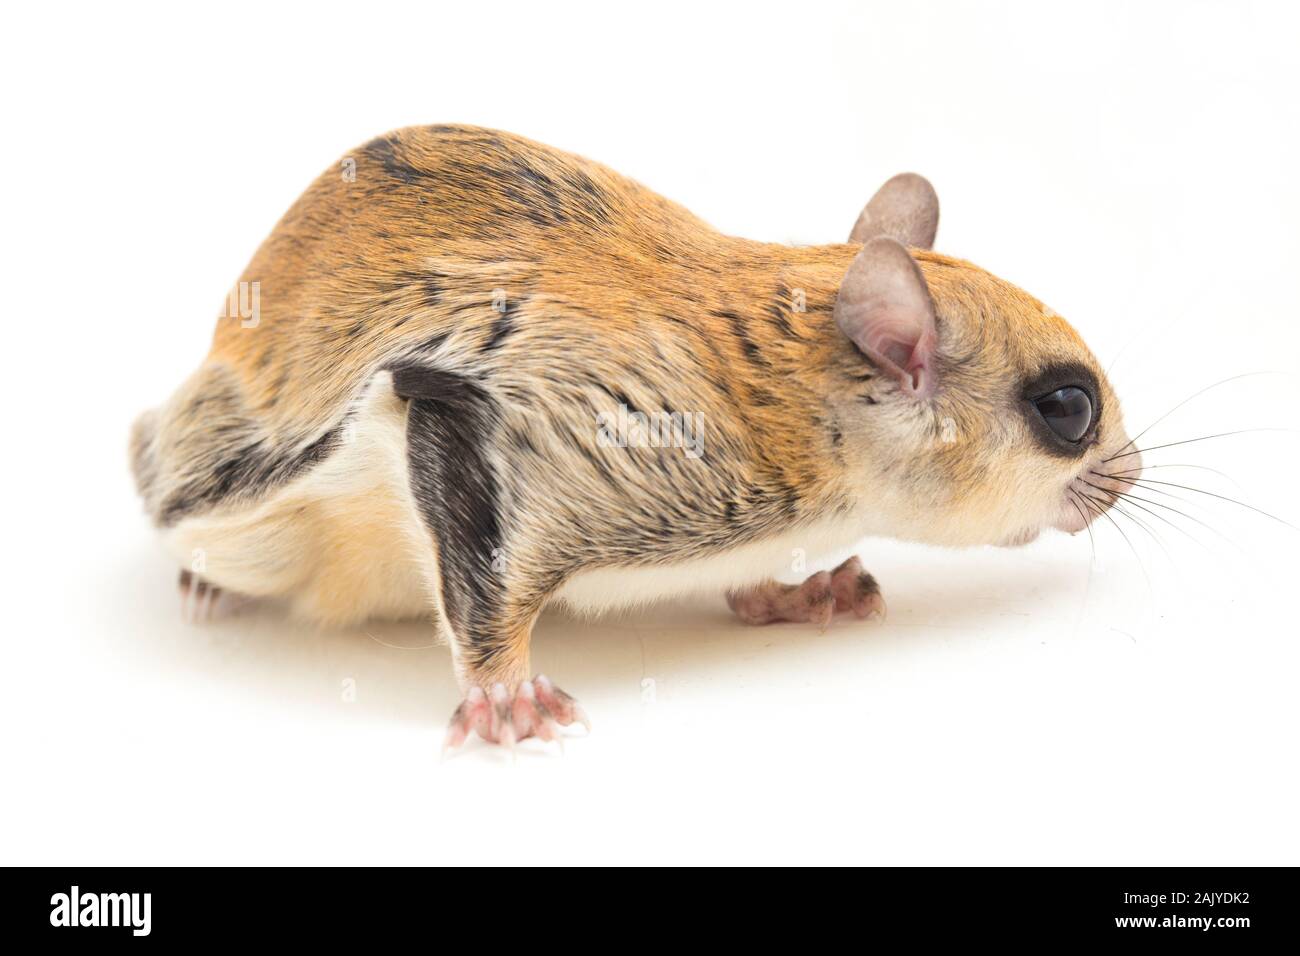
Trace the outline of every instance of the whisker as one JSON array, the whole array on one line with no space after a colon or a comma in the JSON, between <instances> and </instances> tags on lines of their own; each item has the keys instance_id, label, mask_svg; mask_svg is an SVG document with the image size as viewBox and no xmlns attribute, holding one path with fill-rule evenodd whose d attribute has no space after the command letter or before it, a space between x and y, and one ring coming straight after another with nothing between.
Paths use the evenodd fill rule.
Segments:
<instances>
[{"instance_id":1,"label":"whisker","mask_svg":"<svg viewBox=\"0 0 1300 956\"><path fill-rule=\"evenodd\" d=\"M1157 425L1185 405L1209 391L1243 378L1274 374L1280 374L1274 371L1266 370L1239 374L1221 380L1203 388L1184 399L1145 428L1130 440L1128 444L1121 447L1128 447L1136 444L1139 439Z\"/></svg>"},{"instance_id":2,"label":"whisker","mask_svg":"<svg viewBox=\"0 0 1300 956\"><path fill-rule=\"evenodd\" d=\"M1095 537L1091 528L1091 522L1080 506L1077 492L1071 485L1066 488L1071 500L1071 504L1080 516L1082 524L1089 536L1091 556L1088 572L1084 587L1084 592L1075 626L1076 635L1087 608L1097 561Z\"/></svg>"},{"instance_id":3,"label":"whisker","mask_svg":"<svg viewBox=\"0 0 1300 956\"><path fill-rule=\"evenodd\" d=\"M1127 511L1117 501L1112 503L1112 508L1122 516L1131 521L1147 533L1161 550L1172 567L1176 567L1172 557L1162 540L1151 528L1148 524Z\"/></svg>"},{"instance_id":4,"label":"whisker","mask_svg":"<svg viewBox=\"0 0 1300 956\"><path fill-rule=\"evenodd\" d=\"M1072 488L1068 488L1068 492L1074 500L1070 501L1072 505L1079 514L1084 527L1089 536L1092 555L1092 562L1095 563L1096 555L1095 538L1091 530L1090 522L1077 502L1078 493Z\"/></svg>"},{"instance_id":5,"label":"whisker","mask_svg":"<svg viewBox=\"0 0 1300 956\"><path fill-rule=\"evenodd\" d=\"M1080 499L1091 514L1099 517L1104 514L1104 509L1100 508L1095 504L1093 499L1085 493L1080 492L1076 492Z\"/></svg>"},{"instance_id":6,"label":"whisker","mask_svg":"<svg viewBox=\"0 0 1300 956\"><path fill-rule=\"evenodd\" d=\"M1097 514L1107 518L1120 534L1133 554L1146 582L1149 595L1154 596L1154 590L1149 576L1142 561L1139 553L1129 537L1110 514L1108 509L1102 508L1095 508ZM1084 498L1090 501L1097 501L1089 495L1082 493Z\"/></svg>"},{"instance_id":7,"label":"whisker","mask_svg":"<svg viewBox=\"0 0 1300 956\"><path fill-rule=\"evenodd\" d=\"M1114 492L1088 482L1084 479L1080 479L1090 487L1123 497L1126 502L1167 524L1206 550L1210 554L1215 553L1204 542L1160 513L1144 506L1141 502L1147 500L1122 492ZM1154 502L1146 502L1150 504L1163 507L1196 522L1197 519L1169 506Z\"/></svg>"},{"instance_id":8,"label":"whisker","mask_svg":"<svg viewBox=\"0 0 1300 956\"><path fill-rule=\"evenodd\" d=\"M1161 463L1159 464L1144 464L1142 467L1123 471L1106 473L1105 477L1124 477L1134 474L1140 474L1147 470L1158 468L1182 468L1209 471L1236 485L1236 481L1227 473L1220 470L1201 465L1188 463Z\"/></svg>"},{"instance_id":9,"label":"whisker","mask_svg":"<svg viewBox=\"0 0 1300 956\"><path fill-rule=\"evenodd\" d=\"M1290 523L1279 517L1256 507L1227 496L1181 484L1140 478L1132 478L1127 480L1139 483L1139 487L1144 487L1149 484L1161 485L1178 488L1196 493L1202 494L1240 506L1284 525L1293 530L1300 530Z\"/></svg>"},{"instance_id":10,"label":"whisker","mask_svg":"<svg viewBox=\"0 0 1300 956\"><path fill-rule=\"evenodd\" d=\"M1154 516L1159 518L1174 527L1181 531L1183 530L1162 515L1156 512L1150 511L1137 503L1141 500L1121 492L1116 492L1094 484L1084 479L1079 479L1086 485L1111 496L1112 501L1116 501L1121 497L1138 507Z\"/></svg>"},{"instance_id":11,"label":"whisker","mask_svg":"<svg viewBox=\"0 0 1300 956\"><path fill-rule=\"evenodd\" d=\"M1101 505L1107 506L1113 509L1121 516L1133 522L1140 528L1145 531L1155 539L1155 536L1148 526L1121 508L1118 501L1112 496L1108 502L1105 502L1100 499L1093 498L1094 501ZM1158 545L1160 542L1156 539Z\"/></svg>"},{"instance_id":12,"label":"whisker","mask_svg":"<svg viewBox=\"0 0 1300 956\"><path fill-rule=\"evenodd\" d=\"M1152 493L1159 494L1166 497L1170 497L1177 501L1188 503L1192 503L1191 500L1182 495L1154 487L1143 487L1143 490ZM1103 473L1094 471L1090 471L1090 473L1099 477L1114 477L1114 473ZM1134 481L1138 480L1130 476L1122 480Z\"/></svg>"},{"instance_id":13,"label":"whisker","mask_svg":"<svg viewBox=\"0 0 1300 956\"><path fill-rule=\"evenodd\" d=\"M1257 428L1243 429L1158 445L1121 454L1117 454L1103 460L1104 463L1165 448L1188 444L1223 437L1228 437L1241 434L1261 432L1286 432L1295 433L1295 429L1278 427L1280 428Z\"/></svg>"},{"instance_id":14,"label":"whisker","mask_svg":"<svg viewBox=\"0 0 1300 956\"><path fill-rule=\"evenodd\" d=\"M1203 520L1197 517L1165 503L1141 497L1128 492L1117 493L1113 492L1107 492L1111 494L1119 494L1126 498L1137 502L1141 502L1173 512L1205 528L1239 551L1240 549L1236 542ZM1165 495L1172 494L1156 488L1144 488L1143 490ZM1082 479L1078 479L1093 487L1098 487ZM1176 500L1183 501L1186 499L1175 496Z\"/></svg>"}]
</instances>

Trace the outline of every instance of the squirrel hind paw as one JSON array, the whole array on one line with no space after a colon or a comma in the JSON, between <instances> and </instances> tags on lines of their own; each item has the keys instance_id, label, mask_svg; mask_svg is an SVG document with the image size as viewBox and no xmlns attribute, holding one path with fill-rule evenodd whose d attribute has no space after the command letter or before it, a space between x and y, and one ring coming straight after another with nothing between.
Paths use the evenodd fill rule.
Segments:
<instances>
[{"instance_id":1,"label":"squirrel hind paw","mask_svg":"<svg viewBox=\"0 0 1300 956\"><path fill-rule=\"evenodd\" d=\"M222 619L232 614L248 600L210 583L190 570L183 569L179 572L178 587L180 598L182 619L188 624L200 624Z\"/></svg>"}]
</instances>

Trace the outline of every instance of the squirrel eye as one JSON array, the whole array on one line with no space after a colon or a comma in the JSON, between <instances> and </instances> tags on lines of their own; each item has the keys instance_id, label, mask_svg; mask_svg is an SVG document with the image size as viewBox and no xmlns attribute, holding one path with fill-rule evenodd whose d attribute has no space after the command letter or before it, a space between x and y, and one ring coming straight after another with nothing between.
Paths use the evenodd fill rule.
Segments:
<instances>
[{"instance_id":1,"label":"squirrel eye","mask_svg":"<svg viewBox=\"0 0 1300 956\"><path fill-rule=\"evenodd\" d=\"M1068 442L1077 443L1089 432L1093 419L1093 406L1089 394L1079 387L1066 386L1037 399L1034 403L1039 413L1050 428L1060 437Z\"/></svg>"}]
</instances>

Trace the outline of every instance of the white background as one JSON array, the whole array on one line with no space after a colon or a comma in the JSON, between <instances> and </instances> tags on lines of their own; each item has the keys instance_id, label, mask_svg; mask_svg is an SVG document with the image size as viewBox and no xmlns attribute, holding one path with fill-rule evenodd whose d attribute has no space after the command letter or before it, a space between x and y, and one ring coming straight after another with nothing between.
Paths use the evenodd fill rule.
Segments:
<instances>
[{"instance_id":1,"label":"white background","mask_svg":"<svg viewBox=\"0 0 1300 956\"><path fill-rule=\"evenodd\" d=\"M1295 530L1202 494L1163 499L1205 522L1126 529L1135 551L1107 524L1089 538L1054 536L1023 550L946 552L871 540L859 549L891 603L888 623L743 628L717 599L588 624L548 614L534 638L534 661L587 705L596 731L555 757L534 740L511 758L478 742L441 765L436 750L456 697L447 654L420 624L320 633L264 611L198 629L181 623L172 565L157 545L130 487L124 448L133 415L163 399L202 358L224 293L281 213L318 172L370 136L404 124L455 121L502 127L600 160L683 203L725 231L773 241L841 241L876 185L900 169L926 173L944 204L937 248L973 260L1038 295L1075 323L1113 374L1135 432L1205 385L1248 372L1162 420L1143 443L1294 424L1300 206L1294 4L810 4L779 6L467 4L242 5L10 9L2 44L6 432L0 853L5 863L504 862L1293 863L1297 860ZM1195 463L1228 473L1165 468L1163 478L1231 495L1294 521L1295 435L1271 430L1153 452L1151 463Z\"/></svg>"}]
</instances>

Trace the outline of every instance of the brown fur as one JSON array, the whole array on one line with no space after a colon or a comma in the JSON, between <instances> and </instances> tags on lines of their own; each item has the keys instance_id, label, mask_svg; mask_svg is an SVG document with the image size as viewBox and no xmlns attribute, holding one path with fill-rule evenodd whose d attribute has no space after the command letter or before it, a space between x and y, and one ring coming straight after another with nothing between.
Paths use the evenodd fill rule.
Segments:
<instances>
[{"instance_id":1,"label":"brown fur","mask_svg":"<svg viewBox=\"0 0 1300 956\"><path fill-rule=\"evenodd\" d=\"M411 580L393 597L369 596L383 587L356 583L374 574L427 579L437 602L437 554L423 554L411 501L380 478L325 497L303 481L339 451L342 432L378 371L404 363L427 363L483 384L502 410L490 440L510 458L499 465L506 520L508 605L493 625L503 637L487 649L458 648L462 676L518 681L527 674L527 637L536 612L575 575L592 568L673 564L712 556L840 518L853 529L954 544L995 541L1047 522L1048 489L1067 482L1078 466L1035 453L1024 426L1010 413L1020 381L1052 360L1086 362L1105 387L1099 449L1124 440L1114 396L1077 333L1033 297L962 260L913 249L940 316L941 387L931 405L903 404L834 325L831 309L857 244L794 248L722 235L681 207L596 163L505 133L470 127L420 127L381 136L354 153L355 181L328 169L287 212L240 278L260 285L260 320L250 329L236 315L220 319L207 360L165 407L140 419L131 441L137 482L153 519L176 532L178 552L233 525L249 526L226 553L232 587L256 593L299 594L302 613L333 620L416 610ZM709 425L703 465L646 448L610 455L595 445L592 413L621 405L698 413ZM270 572L244 552L291 535Z\"/></svg>"}]
</instances>

